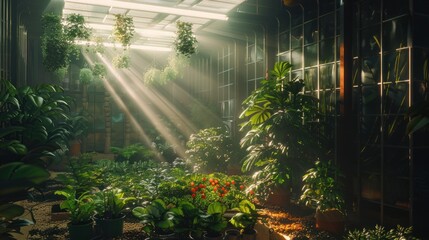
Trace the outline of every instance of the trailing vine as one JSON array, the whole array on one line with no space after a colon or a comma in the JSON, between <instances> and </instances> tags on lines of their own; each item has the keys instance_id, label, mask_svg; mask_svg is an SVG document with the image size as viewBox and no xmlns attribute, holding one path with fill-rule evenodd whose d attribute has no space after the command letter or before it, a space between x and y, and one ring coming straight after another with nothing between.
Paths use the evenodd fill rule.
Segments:
<instances>
[{"instance_id":1,"label":"trailing vine","mask_svg":"<svg viewBox=\"0 0 429 240\"><path fill-rule=\"evenodd\" d=\"M179 56L181 54L189 58L191 55L197 52L197 44L198 42L195 36L192 31L192 23L177 21L176 24L177 29L176 34L176 38L174 42L175 50L176 48L176 52Z\"/></svg>"}]
</instances>

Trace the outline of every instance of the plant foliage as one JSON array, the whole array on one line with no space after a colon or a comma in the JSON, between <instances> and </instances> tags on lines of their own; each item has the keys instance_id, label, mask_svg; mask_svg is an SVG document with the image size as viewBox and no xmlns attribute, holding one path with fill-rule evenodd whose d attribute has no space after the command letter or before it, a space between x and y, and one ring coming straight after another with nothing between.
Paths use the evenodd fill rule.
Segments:
<instances>
[{"instance_id":1,"label":"plant foliage","mask_svg":"<svg viewBox=\"0 0 429 240\"><path fill-rule=\"evenodd\" d=\"M177 21L176 24L177 31L176 32L176 38L174 42L175 50L176 48L176 53L179 55L183 55L188 58L192 55L197 52L197 44L198 42L192 31L192 23Z\"/></svg>"}]
</instances>

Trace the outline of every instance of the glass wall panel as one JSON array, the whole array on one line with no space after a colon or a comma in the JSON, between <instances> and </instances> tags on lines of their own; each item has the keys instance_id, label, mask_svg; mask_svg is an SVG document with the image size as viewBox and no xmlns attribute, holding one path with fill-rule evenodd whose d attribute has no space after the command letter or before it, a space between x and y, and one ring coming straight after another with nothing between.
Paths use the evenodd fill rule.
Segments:
<instances>
[{"instance_id":1,"label":"glass wall panel","mask_svg":"<svg viewBox=\"0 0 429 240\"><path fill-rule=\"evenodd\" d=\"M365 1L361 1L360 7L361 17L360 16L361 22L361 26L373 25L374 24L380 22L380 8L381 4L380 1L382 0L363 0Z\"/></svg>"},{"instance_id":2,"label":"glass wall panel","mask_svg":"<svg viewBox=\"0 0 429 240\"><path fill-rule=\"evenodd\" d=\"M297 27L293 28L291 32L291 45L292 49L297 48L298 48L302 47L303 41L302 25Z\"/></svg>"},{"instance_id":3,"label":"glass wall panel","mask_svg":"<svg viewBox=\"0 0 429 240\"><path fill-rule=\"evenodd\" d=\"M334 13L330 13L330 14L324 16L320 18L320 39L322 40L326 38L329 38L334 37L335 33L335 15Z\"/></svg>"},{"instance_id":4,"label":"glass wall panel","mask_svg":"<svg viewBox=\"0 0 429 240\"><path fill-rule=\"evenodd\" d=\"M290 44L290 34L288 30L287 32L280 33L279 40L279 52L284 52L289 50Z\"/></svg>"},{"instance_id":5,"label":"glass wall panel","mask_svg":"<svg viewBox=\"0 0 429 240\"><path fill-rule=\"evenodd\" d=\"M335 49L335 45L334 38L329 38L331 39L326 39L322 41L320 41L320 63L326 63L333 62L335 58L334 57Z\"/></svg>"},{"instance_id":6,"label":"glass wall panel","mask_svg":"<svg viewBox=\"0 0 429 240\"><path fill-rule=\"evenodd\" d=\"M314 91L318 89L318 81L317 68L308 68L310 69L306 69L304 75L305 89L306 93L308 91Z\"/></svg>"},{"instance_id":7,"label":"glass wall panel","mask_svg":"<svg viewBox=\"0 0 429 240\"><path fill-rule=\"evenodd\" d=\"M402 17L400 18L394 19L383 24L383 51L390 51L398 49L396 48L401 48L408 45L407 42L408 26L408 17Z\"/></svg>"},{"instance_id":8,"label":"glass wall panel","mask_svg":"<svg viewBox=\"0 0 429 240\"><path fill-rule=\"evenodd\" d=\"M328 65L324 65L320 66L320 83L321 89L334 89L336 84L335 71L334 64L326 64Z\"/></svg>"},{"instance_id":9,"label":"glass wall panel","mask_svg":"<svg viewBox=\"0 0 429 240\"><path fill-rule=\"evenodd\" d=\"M304 49L305 63L305 67L317 65L317 44L313 44L311 45L305 46Z\"/></svg>"},{"instance_id":10,"label":"glass wall panel","mask_svg":"<svg viewBox=\"0 0 429 240\"><path fill-rule=\"evenodd\" d=\"M317 20L313 20L313 21L308 22L305 24L304 25L304 44L309 44L314 43L318 41L318 29Z\"/></svg>"}]
</instances>

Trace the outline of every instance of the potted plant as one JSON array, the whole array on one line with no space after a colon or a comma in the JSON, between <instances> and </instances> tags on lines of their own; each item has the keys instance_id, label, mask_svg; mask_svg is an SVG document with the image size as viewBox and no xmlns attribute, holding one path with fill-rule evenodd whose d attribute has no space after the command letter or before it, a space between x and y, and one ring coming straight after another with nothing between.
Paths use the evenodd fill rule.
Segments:
<instances>
[{"instance_id":1,"label":"potted plant","mask_svg":"<svg viewBox=\"0 0 429 240\"><path fill-rule=\"evenodd\" d=\"M173 237L175 233L174 233L177 222L176 215L182 215L183 217L183 212L178 208L173 207L168 205L161 199L156 199L148 205L144 207L137 207L132 210L133 215L139 219L143 225L143 230L149 237L163 239L169 237Z\"/></svg>"},{"instance_id":2,"label":"potted plant","mask_svg":"<svg viewBox=\"0 0 429 240\"><path fill-rule=\"evenodd\" d=\"M340 176L337 169L332 164L330 161L325 162L317 161L314 167L309 169L303 177L303 182L302 193L299 200L306 205L316 209L315 220L316 218L316 229L325 230L339 235L344 232L345 215L343 211L344 201L338 179Z\"/></svg>"},{"instance_id":3,"label":"potted plant","mask_svg":"<svg viewBox=\"0 0 429 240\"><path fill-rule=\"evenodd\" d=\"M239 118L247 119L241 126L241 131L246 131L244 136L241 140L241 146L247 149L247 154L242 166L242 171L255 171L254 178L254 188L259 196L269 196L280 191L285 197L289 196L292 183L298 184L292 181L297 179L293 174L301 176L310 164L310 160L323 155L321 144L313 130L319 118L316 98L303 94L302 91L305 85L303 80L289 77L292 66L289 62L277 62L271 72L271 77L261 81L260 87L253 92L243 101L244 109ZM287 207L289 199L277 201L285 205L279 207Z\"/></svg>"},{"instance_id":4,"label":"potted plant","mask_svg":"<svg viewBox=\"0 0 429 240\"><path fill-rule=\"evenodd\" d=\"M64 196L66 199L60 203L60 208L70 213L70 221L68 225L69 234L71 240L91 239L93 234L93 222L92 217L94 213L95 207L94 202L91 195L87 192L82 193L79 197L74 189L70 187L63 190L56 191L55 194L57 195Z\"/></svg>"},{"instance_id":5,"label":"potted plant","mask_svg":"<svg viewBox=\"0 0 429 240\"><path fill-rule=\"evenodd\" d=\"M70 143L69 154L72 156L76 156L80 155L81 151L81 144L84 138L87 136L88 132L88 128L89 122L87 118L81 113L75 113L77 114L73 114L67 119L66 124L68 125L69 131L68 129L69 135L69 145Z\"/></svg>"},{"instance_id":6,"label":"potted plant","mask_svg":"<svg viewBox=\"0 0 429 240\"><path fill-rule=\"evenodd\" d=\"M201 225L205 232L203 235L203 240L219 240L223 239L223 233L228 223L224 215L226 211L226 206L219 202L213 202L208 205L207 212L200 216Z\"/></svg>"},{"instance_id":7,"label":"potted plant","mask_svg":"<svg viewBox=\"0 0 429 240\"><path fill-rule=\"evenodd\" d=\"M108 238L121 236L123 233L123 226L125 215L123 212L126 208L127 203L135 199L136 198L130 197L125 197L121 189L108 187L102 191L96 193L94 199L96 206L96 213L95 218L96 224L96 228L102 236Z\"/></svg>"},{"instance_id":8,"label":"potted plant","mask_svg":"<svg viewBox=\"0 0 429 240\"><path fill-rule=\"evenodd\" d=\"M256 224L259 217L259 215L254 204L248 200L245 199L240 202L238 207L232 209L238 211L230 220L230 222L233 226L242 230L242 239L245 240L256 240L256 235L257 233L255 229L255 224Z\"/></svg>"}]
</instances>

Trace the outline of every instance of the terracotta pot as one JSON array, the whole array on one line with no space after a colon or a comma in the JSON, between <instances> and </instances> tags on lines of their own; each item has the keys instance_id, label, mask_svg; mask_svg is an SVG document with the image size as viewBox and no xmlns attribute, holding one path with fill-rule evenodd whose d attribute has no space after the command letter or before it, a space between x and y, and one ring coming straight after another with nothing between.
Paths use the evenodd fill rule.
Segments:
<instances>
[{"instance_id":1,"label":"terracotta pot","mask_svg":"<svg viewBox=\"0 0 429 240\"><path fill-rule=\"evenodd\" d=\"M75 225L70 223L68 224L69 236L70 240L78 240L91 239L93 235L93 224L91 221L90 223L79 225Z\"/></svg>"},{"instance_id":2,"label":"terracotta pot","mask_svg":"<svg viewBox=\"0 0 429 240\"><path fill-rule=\"evenodd\" d=\"M280 185L282 186L273 186L272 191L268 196L265 202L267 205L272 206L276 206L285 209L289 207L290 207L290 202L291 192L289 187Z\"/></svg>"},{"instance_id":3,"label":"terracotta pot","mask_svg":"<svg viewBox=\"0 0 429 240\"><path fill-rule=\"evenodd\" d=\"M70 143L69 154L71 156L79 156L81 153L81 145L80 141L75 140L75 141L70 142L69 145Z\"/></svg>"},{"instance_id":4,"label":"terracotta pot","mask_svg":"<svg viewBox=\"0 0 429 240\"><path fill-rule=\"evenodd\" d=\"M344 233L345 225L345 217L343 213L336 209L327 209L329 210L320 211L316 211L315 220L316 218L316 229L321 230L323 230L337 235L341 235Z\"/></svg>"}]
</instances>

